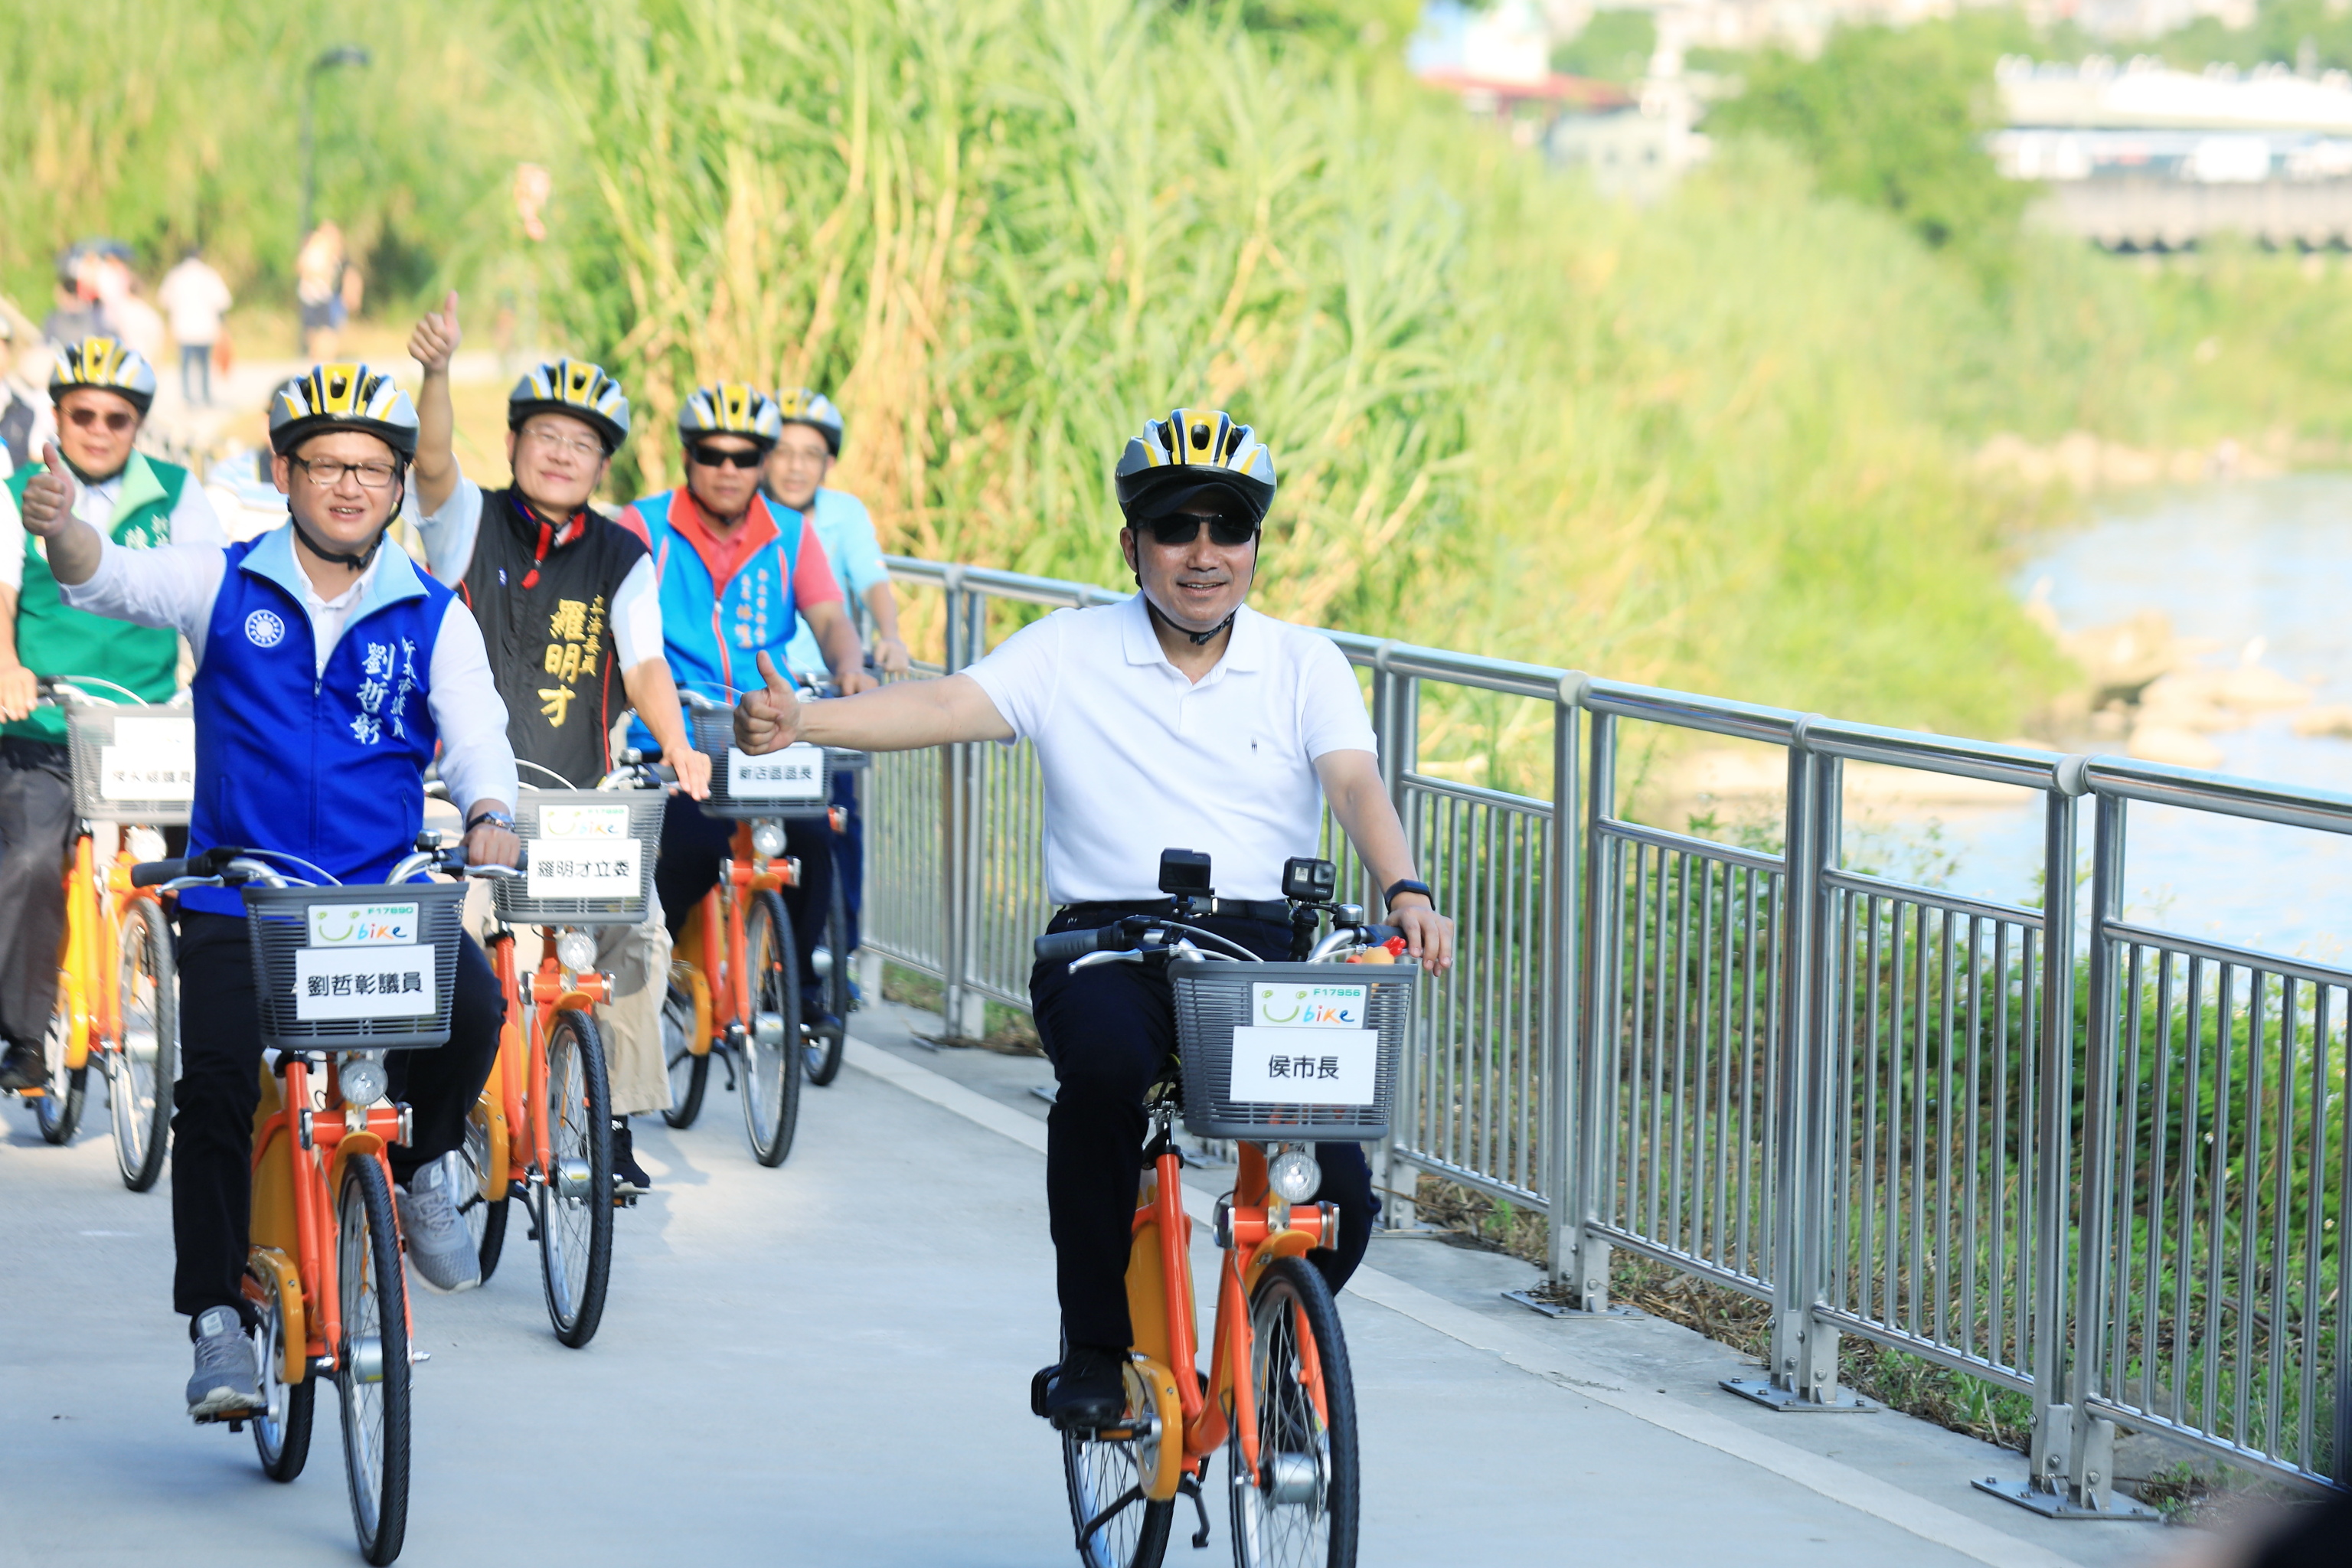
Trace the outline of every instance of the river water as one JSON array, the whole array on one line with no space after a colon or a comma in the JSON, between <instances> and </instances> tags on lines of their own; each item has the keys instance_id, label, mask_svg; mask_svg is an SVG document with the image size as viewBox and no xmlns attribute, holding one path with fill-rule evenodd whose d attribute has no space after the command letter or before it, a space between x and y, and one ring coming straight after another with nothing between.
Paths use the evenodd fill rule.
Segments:
<instances>
[{"instance_id":1,"label":"river water","mask_svg":"<svg viewBox=\"0 0 2352 1568\"><path fill-rule=\"evenodd\" d=\"M2101 501L2092 519L2034 542L2013 579L2021 599L2046 577L2052 604L2067 630L2091 627L2155 608L2168 616L2178 636L2219 644L2209 662L2229 665L2257 637L2267 667L2314 686L2318 703L2352 701L2352 475L2306 475L2171 489ZM2352 839L2135 803L2129 809L2126 894L2130 916L2185 933L2337 962L2352 955ZM1916 844L1932 832L1952 861L1941 879L1955 890L2014 901L2036 895L2041 858L2041 810L2022 795L2016 808L1938 808L1899 824L1895 836ZM2225 757L2216 772L2352 792L2352 741L2295 736L2289 713L2268 713L2242 729L2210 735ZM2085 802L2080 828L2086 868L2092 814ZM2122 751L2117 740L2092 749Z\"/></svg>"}]
</instances>

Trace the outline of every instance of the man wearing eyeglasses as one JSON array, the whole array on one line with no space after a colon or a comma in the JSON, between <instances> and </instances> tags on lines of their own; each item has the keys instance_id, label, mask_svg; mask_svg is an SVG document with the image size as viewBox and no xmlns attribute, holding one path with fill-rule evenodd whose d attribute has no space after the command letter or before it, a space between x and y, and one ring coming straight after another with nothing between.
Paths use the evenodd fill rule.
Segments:
<instances>
[{"instance_id":1,"label":"man wearing eyeglasses","mask_svg":"<svg viewBox=\"0 0 2352 1568\"><path fill-rule=\"evenodd\" d=\"M658 580L666 650L679 687L727 704L761 679L756 659L782 664L801 618L805 618L842 692L854 693L871 686L856 632L812 522L801 513L770 506L760 491L762 468L783 426L775 400L746 384L719 384L697 389L677 418L688 481L682 487L638 500L622 515L647 542ZM682 934L729 853L733 824L706 817L688 800L669 801L656 881L673 938ZM822 998L812 958L825 921L832 889L831 828L814 819L786 824L786 854L800 860L800 880L782 893L799 952L805 1021L814 1021Z\"/></svg>"},{"instance_id":2,"label":"man wearing eyeglasses","mask_svg":"<svg viewBox=\"0 0 2352 1568\"><path fill-rule=\"evenodd\" d=\"M24 530L20 510L26 485L49 467L29 462L0 488L0 1033L7 1043L0 1062L0 1090L40 1087L47 1078L42 1046L56 1000L57 955L66 917L60 868L74 826L64 715L55 707L35 710L39 676L76 677L89 680L103 698L168 701L178 686L179 639L175 632L128 626L68 607L61 597L42 541ZM226 544L225 533L205 493L186 469L136 451L132 444L155 395L155 374L144 357L112 339L98 336L71 344L58 354L49 382L58 438L44 456L73 482L72 514L125 549L149 549L168 544Z\"/></svg>"}]
</instances>

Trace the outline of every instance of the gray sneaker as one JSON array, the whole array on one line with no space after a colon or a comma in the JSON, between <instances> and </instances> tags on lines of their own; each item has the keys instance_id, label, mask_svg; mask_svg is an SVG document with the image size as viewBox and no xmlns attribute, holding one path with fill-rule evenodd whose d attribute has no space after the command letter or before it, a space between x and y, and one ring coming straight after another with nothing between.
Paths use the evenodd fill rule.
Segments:
<instances>
[{"instance_id":1,"label":"gray sneaker","mask_svg":"<svg viewBox=\"0 0 2352 1568\"><path fill-rule=\"evenodd\" d=\"M458 1155L455 1152L420 1167L400 1191L400 1216L410 1262L424 1283L435 1291L449 1293L475 1288L481 1283L479 1261L475 1243L457 1205L462 1191Z\"/></svg>"},{"instance_id":2,"label":"gray sneaker","mask_svg":"<svg viewBox=\"0 0 2352 1568\"><path fill-rule=\"evenodd\" d=\"M194 1346L194 1371L186 1386L189 1415L200 1422L223 1419L266 1408L259 1392L255 1352L238 1314L229 1308L213 1308L197 1316Z\"/></svg>"}]
</instances>

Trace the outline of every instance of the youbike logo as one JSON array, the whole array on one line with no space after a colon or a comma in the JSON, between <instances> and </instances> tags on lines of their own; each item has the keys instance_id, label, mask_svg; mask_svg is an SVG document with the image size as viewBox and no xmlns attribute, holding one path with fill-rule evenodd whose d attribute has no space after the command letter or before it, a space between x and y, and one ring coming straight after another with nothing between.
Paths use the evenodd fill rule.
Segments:
<instances>
[{"instance_id":1,"label":"youbike logo","mask_svg":"<svg viewBox=\"0 0 2352 1568\"><path fill-rule=\"evenodd\" d=\"M402 903L313 905L309 907L309 944L312 947L352 947L401 945L417 942L419 906L415 902Z\"/></svg>"},{"instance_id":2,"label":"youbike logo","mask_svg":"<svg viewBox=\"0 0 2352 1568\"><path fill-rule=\"evenodd\" d=\"M1365 1027L1367 987L1363 985L1310 985L1263 984L1254 986L1253 1023L1261 1026L1303 1028L1360 1029Z\"/></svg>"}]
</instances>

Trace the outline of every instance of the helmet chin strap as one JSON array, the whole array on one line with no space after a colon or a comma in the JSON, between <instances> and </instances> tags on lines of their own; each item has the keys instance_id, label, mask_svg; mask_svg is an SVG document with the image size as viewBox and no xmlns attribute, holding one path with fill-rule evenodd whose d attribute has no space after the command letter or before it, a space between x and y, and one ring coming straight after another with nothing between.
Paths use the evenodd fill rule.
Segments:
<instances>
[{"instance_id":1,"label":"helmet chin strap","mask_svg":"<svg viewBox=\"0 0 2352 1568\"><path fill-rule=\"evenodd\" d=\"M1238 612L1238 605L1215 626L1206 631L1195 632L1184 626L1164 613L1150 599L1147 592L1145 596L1148 612L1152 618L1184 636L1193 646L1202 646L1213 639L1233 626Z\"/></svg>"}]
</instances>

